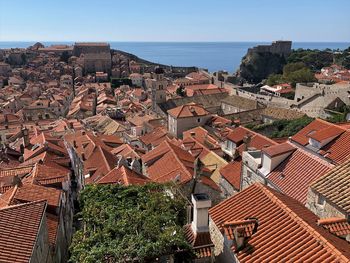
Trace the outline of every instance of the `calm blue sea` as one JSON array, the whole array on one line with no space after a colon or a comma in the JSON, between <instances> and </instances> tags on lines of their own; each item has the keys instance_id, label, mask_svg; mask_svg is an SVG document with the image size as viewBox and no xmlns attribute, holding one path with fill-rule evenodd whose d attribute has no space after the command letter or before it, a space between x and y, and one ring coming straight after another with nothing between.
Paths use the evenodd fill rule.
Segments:
<instances>
[{"instance_id":1,"label":"calm blue sea","mask_svg":"<svg viewBox=\"0 0 350 263\"><path fill-rule=\"evenodd\" d=\"M261 44L270 44L261 42L110 42L111 48L125 51L136 55L142 58L153 62L176 66L195 66L208 69L210 71L225 70L232 72L238 68L242 57L246 54L248 48ZM350 46L350 43L344 43L308 42L296 42L292 44L294 49L302 48L309 49L344 49ZM6 48L17 47L24 48L34 44L34 42L0 42L0 48ZM74 42L41 42L46 46L54 44L71 44Z\"/></svg>"}]
</instances>

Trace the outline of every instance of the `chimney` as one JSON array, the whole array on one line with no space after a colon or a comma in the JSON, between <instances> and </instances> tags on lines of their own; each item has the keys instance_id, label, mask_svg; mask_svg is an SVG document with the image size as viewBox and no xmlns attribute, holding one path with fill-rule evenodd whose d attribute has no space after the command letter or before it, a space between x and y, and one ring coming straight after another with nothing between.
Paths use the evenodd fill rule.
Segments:
<instances>
[{"instance_id":1,"label":"chimney","mask_svg":"<svg viewBox=\"0 0 350 263\"><path fill-rule=\"evenodd\" d=\"M249 150L250 142L251 144L252 134L248 133L246 136L245 135L243 139L244 145L244 151L248 151Z\"/></svg>"},{"instance_id":2,"label":"chimney","mask_svg":"<svg viewBox=\"0 0 350 263\"><path fill-rule=\"evenodd\" d=\"M26 127L22 129L23 144L24 148L27 148L30 144L29 136L29 132L27 128Z\"/></svg>"},{"instance_id":3,"label":"chimney","mask_svg":"<svg viewBox=\"0 0 350 263\"><path fill-rule=\"evenodd\" d=\"M209 231L209 216L208 211L211 206L211 201L208 195L204 193L199 193L201 194L192 194L193 213L192 228L192 229L194 233L207 232Z\"/></svg>"}]
</instances>

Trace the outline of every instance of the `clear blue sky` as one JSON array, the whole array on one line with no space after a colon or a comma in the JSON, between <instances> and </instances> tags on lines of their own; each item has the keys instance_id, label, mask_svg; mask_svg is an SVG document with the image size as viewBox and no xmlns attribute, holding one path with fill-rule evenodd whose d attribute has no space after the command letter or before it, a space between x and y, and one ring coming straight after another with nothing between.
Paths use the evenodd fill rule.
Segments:
<instances>
[{"instance_id":1,"label":"clear blue sky","mask_svg":"<svg viewBox=\"0 0 350 263\"><path fill-rule=\"evenodd\" d=\"M57 1L49 0L0 0L0 41L169 41L269 41L279 39L298 41L350 42L350 0L161 0L61 0Z\"/></svg>"}]
</instances>

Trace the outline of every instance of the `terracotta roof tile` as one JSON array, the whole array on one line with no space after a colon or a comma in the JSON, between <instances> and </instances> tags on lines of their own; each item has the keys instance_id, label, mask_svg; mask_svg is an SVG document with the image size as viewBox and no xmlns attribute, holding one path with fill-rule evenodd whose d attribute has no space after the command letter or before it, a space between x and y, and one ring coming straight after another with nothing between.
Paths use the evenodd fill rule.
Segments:
<instances>
[{"instance_id":1,"label":"terracotta roof tile","mask_svg":"<svg viewBox=\"0 0 350 263\"><path fill-rule=\"evenodd\" d=\"M308 135L312 134L312 133L326 128L329 127L330 123L327 122L319 119L316 119L293 136L292 136L291 140L296 142L304 146L308 144L309 143L309 139Z\"/></svg>"},{"instance_id":2,"label":"terracotta roof tile","mask_svg":"<svg viewBox=\"0 0 350 263\"><path fill-rule=\"evenodd\" d=\"M32 173L31 180L36 182L42 185L48 185L52 184L61 183L69 180L69 176L70 172L63 168L53 167L48 166L39 164L37 164L34 169Z\"/></svg>"},{"instance_id":3,"label":"terracotta roof tile","mask_svg":"<svg viewBox=\"0 0 350 263\"><path fill-rule=\"evenodd\" d=\"M339 136L323 147L321 149L318 154L320 154L326 158L331 160L337 164L340 164L346 161L350 158L350 131L346 131Z\"/></svg>"},{"instance_id":4,"label":"terracotta roof tile","mask_svg":"<svg viewBox=\"0 0 350 263\"><path fill-rule=\"evenodd\" d=\"M0 209L0 262L21 262L25 263L31 261L32 252L35 247L37 238L42 221L43 216L45 216L46 202L44 201L37 201L39 202L34 202Z\"/></svg>"},{"instance_id":5,"label":"terracotta roof tile","mask_svg":"<svg viewBox=\"0 0 350 263\"><path fill-rule=\"evenodd\" d=\"M46 200L48 205L54 208L58 208L60 204L61 194L61 190L57 190L57 189L26 183L23 184L23 185L19 187L15 190L15 194L13 196L12 203L31 202L41 200Z\"/></svg>"},{"instance_id":6,"label":"terracotta roof tile","mask_svg":"<svg viewBox=\"0 0 350 263\"><path fill-rule=\"evenodd\" d=\"M96 182L98 183L96 184L119 184L127 186L134 185L143 185L147 183L151 182L151 179L133 171L125 166L118 167L116 167Z\"/></svg>"},{"instance_id":7,"label":"terracotta roof tile","mask_svg":"<svg viewBox=\"0 0 350 263\"><path fill-rule=\"evenodd\" d=\"M170 110L168 110L168 114L176 118L182 118L198 116L205 116L209 114L209 112L202 107L194 103L190 103L190 104L183 105Z\"/></svg>"},{"instance_id":8,"label":"terracotta roof tile","mask_svg":"<svg viewBox=\"0 0 350 263\"><path fill-rule=\"evenodd\" d=\"M266 186L259 184L254 184L241 192L220 203L209 210L210 217L218 228L222 230L224 222L242 220L251 217L258 219L259 225L257 232L251 236L246 247L236 254L239 261L248 263L253 262L303 262L307 261L312 262L349 262L350 258L350 244L334 236L317 224L318 217L297 201Z\"/></svg>"},{"instance_id":9,"label":"terracotta roof tile","mask_svg":"<svg viewBox=\"0 0 350 263\"><path fill-rule=\"evenodd\" d=\"M147 173L151 179L157 182L167 182L175 180L175 178L179 178L179 182L183 183L187 182L192 179L193 175L194 162L195 158L191 154L167 141L164 141L157 147L151 151L142 156L142 160L147 167Z\"/></svg>"},{"instance_id":10,"label":"terracotta roof tile","mask_svg":"<svg viewBox=\"0 0 350 263\"><path fill-rule=\"evenodd\" d=\"M319 142L321 142L326 139L338 136L344 132L345 130L342 128L338 127L334 125L330 125L329 127L316 131L315 132L310 134L308 137L316 140Z\"/></svg>"},{"instance_id":11,"label":"terracotta roof tile","mask_svg":"<svg viewBox=\"0 0 350 263\"><path fill-rule=\"evenodd\" d=\"M113 149L111 152L115 155L120 155L126 159L127 158L134 158L139 159L141 158L138 152L128 144L122 144L122 145L118 147Z\"/></svg>"},{"instance_id":12,"label":"terracotta roof tile","mask_svg":"<svg viewBox=\"0 0 350 263\"><path fill-rule=\"evenodd\" d=\"M331 233L337 236L341 237L345 237L348 235L350 235L350 224L347 220L346 218L326 218L324 219L320 219L318 220L318 224L322 226L326 229Z\"/></svg>"},{"instance_id":13,"label":"terracotta roof tile","mask_svg":"<svg viewBox=\"0 0 350 263\"><path fill-rule=\"evenodd\" d=\"M49 241L51 246L55 248L57 236L58 230L59 221L59 217L50 213L46 213L46 219L47 224Z\"/></svg>"},{"instance_id":14,"label":"terracotta roof tile","mask_svg":"<svg viewBox=\"0 0 350 263\"><path fill-rule=\"evenodd\" d=\"M203 232L195 233L193 232L191 224L184 225L185 237L188 243L190 243L193 248L197 258L202 258L211 257L212 247L213 249L214 245L211 239L210 234L209 232Z\"/></svg>"},{"instance_id":15,"label":"terracotta roof tile","mask_svg":"<svg viewBox=\"0 0 350 263\"><path fill-rule=\"evenodd\" d=\"M268 156L273 157L283 154L293 151L297 150L296 149L292 144L286 142L281 144L271 146L263 149L262 151L268 155Z\"/></svg>"},{"instance_id":16,"label":"terracotta roof tile","mask_svg":"<svg viewBox=\"0 0 350 263\"><path fill-rule=\"evenodd\" d=\"M350 130L328 122L318 119L316 119L292 137L291 140L303 146L308 146L309 142L309 138L315 139L315 140L320 142L330 138L331 141L315 152L321 155L337 164L341 164L350 158Z\"/></svg>"},{"instance_id":17,"label":"terracotta roof tile","mask_svg":"<svg viewBox=\"0 0 350 263\"><path fill-rule=\"evenodd\" d=\"M225 166L221 168L220 173L236 190L240 190L241 177L242 161L241 157L240 157L235 160L229 163Z\"/></svg>"},{"instance_id":18,"label":"terracotta roof tile","mask_svg":"<svg viewBox=\"0 0 350 263\"><path fill-rule=\"evenodd\" d=\"M222 227L223 227L225 234L228 238L229 240L233 240L235 239L234 234L235 231L239 231L240 237L250 237L256 232L258 223L258 220L254 219L245 219L247 220L242 220L228 221L224 223Z\"/></svg>"},{"instance_id":19,"label":"terracotta roof tile","mask_svg":"<svg viewBox=\"0 0 350 263\"><path fill-rule=\"evenodd\" d=\"M304 204L306 203L307 193L309 185L318 178L320 177L333 168L334 166L312 154L305 151L299 148L292 153L280 164L271 172L267 176L268 179L284 193L294 198Z\"/></svg>"},{"instance_id":20,"label":"terracotta roof tile","mask_svg":"<svg viewBox=\"0 0 350 263\"><path fill-rule=\"evenodd\" d=\"M154 147L159 145L160 143L168 138L167 132L166 128L162 127L158 127L151 132L139 137L139 140L147 146L151 145Z\"/></svg>"}]
</instances>

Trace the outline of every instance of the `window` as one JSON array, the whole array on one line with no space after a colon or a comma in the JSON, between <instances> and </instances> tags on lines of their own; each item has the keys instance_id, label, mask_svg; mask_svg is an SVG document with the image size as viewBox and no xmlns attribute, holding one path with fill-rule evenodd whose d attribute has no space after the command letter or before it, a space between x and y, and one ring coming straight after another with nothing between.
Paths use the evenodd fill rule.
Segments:
<instances>
[{"instance_id":1,"label":"window","mask_svg":"<svg viewBox=\"0 0 350 263\"><path fill-rule=\"evenodd\" d=\"M323 206L325 205L325 198L321 195L319 193L318 197L317 202L318 205Z\"/></svg>"},{"instance_id":2,"label":"window","mask_svg":"<svg viewBox=\"0 0 350 263\"><path fill-rule=\"evenodd\" d=\"M249 170L247 170L247 177L250 178L251 178L252 174L253 173Z\"/></svg>"},{"instance_id":3,"label":"window","mask_svg":"<svg viewBox=\"0 0 350 263\"><path fill-rule=\"evenodd\" d=\"M197 120L198 124L201 120L199 117Z\"/></svg>"}]
</instances>

